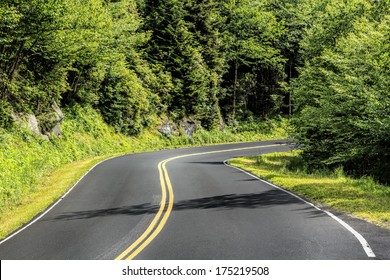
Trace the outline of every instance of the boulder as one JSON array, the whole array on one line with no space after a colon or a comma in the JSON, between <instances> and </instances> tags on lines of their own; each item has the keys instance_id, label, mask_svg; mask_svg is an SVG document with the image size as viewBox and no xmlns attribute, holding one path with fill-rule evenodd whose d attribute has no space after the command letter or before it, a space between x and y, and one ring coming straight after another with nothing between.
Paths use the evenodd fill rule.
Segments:
<instances>
[{"instance_id":1,"label":"boulder","mask_svg":"<svg viewBox=\"0 0 390 280\"><path fill-rule=\"evenodd\" d=\"M41 135L41 130L40 132L38 121L35 115L31 114L26 114L20 113L16 114L14 113L13 112L12 117L16 124L20 126L21 127L29 129L32 132L37 135Z\"/></svg>"},{"instance_id":2,"label":"boulder","mask_svg":"<svg viewBox=\"0 0 390 280\"><path fill-rule=\"evenodd\" d=\"M60 124L62 123L64 116L63 112L61 110L55 102L51 105L51 110L49 110L43 114L39 115L40 127L42 134L46 135L49 137L53 135L59 136L61 133L61 129Z\"/></svg>"},{"instance_id":3,"label":"boulder","mask_svg":"<svg viewBox=\"0 0 390 280\"><path fill-rule=\"evenodd\" d=\"M21 127L26 128L36 135L41 135L44 139L49 139L50 136L55 135L57 136L61 134L61 124L63 120L64 116L63 112L61 110L55 102L54 102L52 106L44 113L39 115L38 117L33 114L21 113L13 113L12 116L16 124Z\"/></svg>"},{"instance_id":4,"label":"boulder","mask_svg":"<svg viewBox=\"0 0 390 280\"><path fill-rule=\"evenodd\" d=\"M189 138L191 138L195 132L196 130L196 122L191 120L192 119L186 119L182 120L177 124L173 122L169 122L169 121L168 117L167 119L163 120L161 126L158 127L157 130L164 135L167 136L179 135L183 133Z\"/></svg>"},{"instance_id":5,"label":"boulder","mask_svg":"<svg viewBox=\"0 0 390 280\"><path fill-rule=\"evenodd\" d=\"M196 122L191 120L184 120L180 122L180 126L182 127L185 133L188 138L191 138L196 131Z\"/></svg>"},{"instance_id":6,"label":"boulder","mask_svg":"<svg viewBox=\"0 0 390 280\"><path fill-rule=\"evenodd\" d=\"M164 121L163 119L161 126L156 129L161 133L166 136L170 136L174 135L178 133L177 125L175 123L169 122L169 119L165 119Z\"/></svg>"},{"instance_id":7,"label":"boulder","mask_svg":"<svg viewBox=\"0 0 390 280\"><path fill-rule=\"evenodd\" d=\"M55 117L57 122L62 122L64 118L64 114L63 113L56 103L55 101L52 106L51 106L56 116Z\"/></svg>"}]
</instances>

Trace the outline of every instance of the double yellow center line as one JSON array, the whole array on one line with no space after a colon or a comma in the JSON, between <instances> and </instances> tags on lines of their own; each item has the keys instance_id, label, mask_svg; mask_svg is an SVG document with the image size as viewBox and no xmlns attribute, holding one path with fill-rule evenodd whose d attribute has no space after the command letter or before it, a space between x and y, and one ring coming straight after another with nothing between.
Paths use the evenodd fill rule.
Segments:
<instances>
[{"instance_id":1,"label":"double yellow center line","mask_svg":"<svg viewBox=\"0 0 390 280\"><path fill-rule=\"evenodd\" d=\"M159 176L162 193L159 210L156 215L153 219L151 223L145 231L135 242L116 258L116 260L130 260L137 256L146 246L150 244L153 240L161 231L165 225L172 210L174 201L174 195L172 185L167 171L166 164L171 161L182 158L187 157L219 153L236 151L243 150L256 149L266 147L271 147L285 145L289 144L274 144L272 145L268 145L231 149L223 150L189 154L173 157L164 160L159 162L158 166Z\"/></svg>"},{"instance_id":2,"label":"double yellow center line","mask_svg":"<svg viewBox=\"0 0 390 280\"><path fill-rule=\"evenodd\" d=\"M162 161L158 165L158 169L160 178L160 182L162 191L162 196L159 209L156 215L149 226L146 230L135 242L116 258L116 260L124 259L131 260L137 255L157 236L164 226L171 212L173 207L174 195L171 183L167 171L166 167L166 163L173 158ZM167 191L168 193L168 201L167 198ZM165 207L166 209L164 214Z\"/></svg>"}]
</instances>

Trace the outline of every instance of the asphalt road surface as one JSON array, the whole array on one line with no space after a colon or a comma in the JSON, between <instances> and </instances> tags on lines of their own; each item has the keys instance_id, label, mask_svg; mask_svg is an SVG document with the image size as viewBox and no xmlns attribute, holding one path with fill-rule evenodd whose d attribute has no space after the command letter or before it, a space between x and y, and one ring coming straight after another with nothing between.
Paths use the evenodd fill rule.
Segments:
<instances>
[{"instance_id":1,"label":"asphalt road surface","mask_svg":"<svg viewBox=\"0 0 390 280\"><path fill-rule=\"evenodd\" d=\"M160 259L164 260L179 259L385 259L390 259L390 231L340 213L330 213L314 207L297 197L241 171L223 164L229 158L288 150L294 147L281 140L171 150L127 155L105 161L94 168L52 209L19 233L0 243L0 259Z\"/></svg>"}]
</instances>

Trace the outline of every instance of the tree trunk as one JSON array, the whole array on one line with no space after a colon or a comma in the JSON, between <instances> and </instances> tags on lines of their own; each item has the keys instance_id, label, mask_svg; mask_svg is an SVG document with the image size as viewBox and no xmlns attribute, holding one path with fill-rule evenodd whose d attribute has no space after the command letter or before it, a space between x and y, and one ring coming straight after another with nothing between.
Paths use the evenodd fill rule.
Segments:
<instances>
[{"instance_id":1,"label":"tree trunk","mask_svg":"<svg viewBox=\"0 0 390 280\"><path fill-rule=\"evenodd\" d=\"M14 61L10 67L10 68L7 72L8 78L8 82L11 83L13 81L14 75L15 72L18 67L19 64L22 57L22 54L25 44L24 40L20 45L16 54L15 57Z\"/></svg>"},{"instance_id":2,"label":"tree trunk","mask_svg":"<svg viewBox=\"0 0 390 280\"><path fill-rule=\"evenodd\" d=\"M288 115L290 118L292 114L291 93L291 88L288 93ZM289 68L289 82L291 81L292 75L292 67L293 61L291 58Z\"/></svg>"},{"instance_id":3,"label":"tree trunk","mask_svg":"<svg viewBox=\"0 0 390 280\"><path fill-rule=\"evenodd\" d=\"M233 94L233 111L232 118L233 122L235 121L236 107L236 98L237 90L238 72L238 59L236 59L235 62L235 72L234 77Z\"/></svg>"}]
</instances>

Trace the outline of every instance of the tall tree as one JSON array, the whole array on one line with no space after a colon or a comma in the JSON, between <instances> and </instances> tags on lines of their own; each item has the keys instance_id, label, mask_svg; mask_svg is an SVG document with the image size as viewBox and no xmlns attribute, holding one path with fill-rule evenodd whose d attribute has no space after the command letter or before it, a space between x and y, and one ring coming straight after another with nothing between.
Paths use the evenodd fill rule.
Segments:
<instances>
[{"instance_id":1,"label":"tall tree","mask_svg":"<svg viewBox=\"0 0 390 280\"><path fill-rule=\"evenodd\" d=\"M64 24L61 20L60 14L64 9L64 1L9 1L7 0L0 3L0 78L0 94L3 104L8 103L17 111L22 110L26 111L39 110L44 106L43 101L49 99L58 99L61 91L65 86L64 79L66 75L64 68L64 62L60 59L64 52L61 50L56 50L53 43L55 36L55 32L65 28Z\"/></svg>"},{"instance_id":2,"label":"tall tree","mask_svg":"<svg viewBox=\"0 0 390 280\"><path fill-rule=\"evenodd\" d=\"M389 41L390 19L387 13L378 13L375 5L365 11L363 16L355 19L353 23L348 23L350 32L338 37L332 48L324 49L320 55L314 58L316 63L308 63L301 70L300 77L294 81L294 90L300 110L296 120L298 137L304 145L304 158L313 167L332 167L343 166L349 173L357 175L371 175L384 182L390 182L389 174L390 170L389 162L390 156L389 128L390 102L390 73L388 68L390 48ZM374 13L376 19L371 18ZM345 20L349 22L349 16Z\"/></svg>"},{"instance_id":3,"label":"tall tree","mask_svg":"<svg viewBox=\"0 0 390 280\"><path fill-rule=\"evenodd\" d=\"M210 49L207 53L202 47L202 40L211 40L207 37L207 32L213 33L203 29L208 16L204 14L199 19L190 13L194 9L200 9L201 5L192 5L192 1L179 1L175 0L163 1L157 1L151 0L145 2L145 29L152 31L151 42L147 49L149 60L152 64L161 65L165 71L169 72L172 76L173 89L168 95L160 97L168 104L167 109L174 119L178 119L188 116L193 116L201 120L204 126L208 127L212 127L219 115L214 92L218 82L210 82L215 76L206 61L204 56L211 55ZM215 63L216 59L209 61L210 64Z\"/></svg>"},{"instance_id":4,"label":"tall tree","mask_svg":"<svg viewBox=\"0 0 390 280\"><path fill-rule=\"evenodd\" d=\"M226 37L226 43L228 47L227 56L229 63L229 71L225 76L225 82L228 94L225 99L227 106L227 110L231 111L230 119L234 122L236 118L237 109L244 110L248 108L245 100L250 95L254 96L253 101L255 106L253 106L254 112L266 116L274 108L276 100L272 100L271 96L278 93L278 83L283 77L282 66L284 61L275 45L282 33L283 27L278 22L273 13L266 10L265 1L230 0L225 3L223 13L228 19L225 29L229 36ZM255 85L250 88L242 88L243 82L240 87L240 81L249 77L248 73L252 73ZM276 86L268 91L271 85ZM232 100L230 107L228 100ZM255 91L251 94L251 89ZM257 108L257 103L261 104ZM265 82L269 79L270 83ZM227 86L230 82L231 86Z\"/></svg>"}]
</instances>

